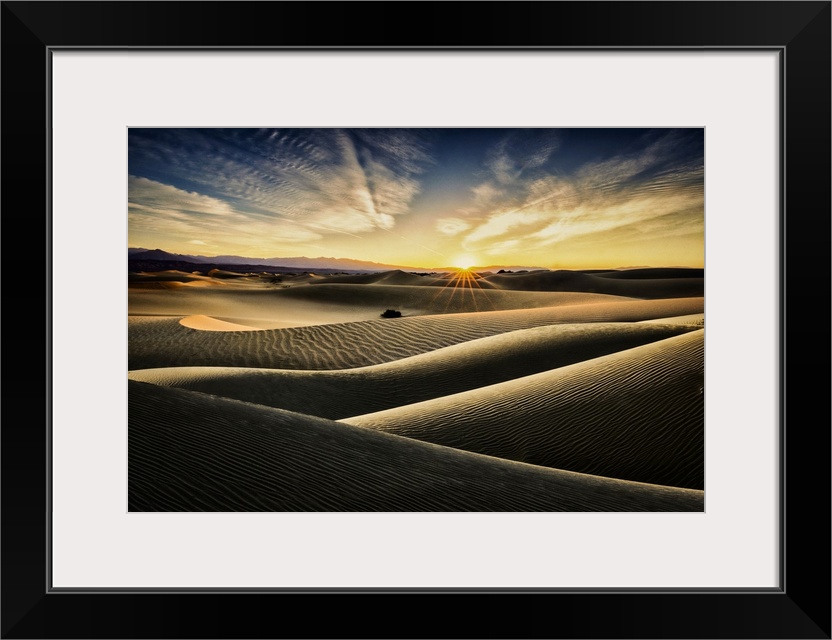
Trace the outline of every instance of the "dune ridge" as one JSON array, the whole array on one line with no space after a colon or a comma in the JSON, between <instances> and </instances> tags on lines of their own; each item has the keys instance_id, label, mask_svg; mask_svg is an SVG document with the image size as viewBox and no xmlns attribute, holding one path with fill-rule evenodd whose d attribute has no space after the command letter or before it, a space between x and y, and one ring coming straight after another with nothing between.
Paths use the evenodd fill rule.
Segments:
<instances>
[{"instance_id":1,"label":"dune ridge","mask_svg":"<svg viewBox=\"0 0 832 640\"><path fill-rule=\"evenodd\" d=\"M382 364L344 370L312 371L233 367L170 367L139 370L129 373L129 379L194 390L330 419L342 418L380 411L498 383L605 355L694 330L695 327L678 324L591 323L552 325L514 331L478 339Z\"/></svg>"},{"instance_id":2,"label":"dune ridge","mask_svg":"<svg viewBox=\"0 0 832 640\"><path fill-rule=\"evenodd\" d=\"M676 267L643 267L639 268L629 268L613 270L609 270L597 273L598 276L607 278L630 279L663 279L686 278L695 278L704 279L704 268Z\"/></svg>"},{"instance_id":3,"label":"dune ridge","mask_svg":"<svg viewBox=\"0 0 832 640\"><path fill-rule=\"evenodd\" d=\"M641 323L676 324L682 324L701 327L704 327L705 321L704 313L697 314L691 314L666 318L660 318L641 321Z\"/></svg>"},{"instance_id":4,"label":"dune ridge","mask_svg":"<svg viewBox=\"0 0 832 640\"><path fill-rule=\"evenodd\" d=\"M352 323L330 324L257 331L221 332L200 331L181 326L178 319L131 316L128 320L128 369L133 370L177 366L234 366L263 368L316 370L353 368L387 362L476 339L519 329L574 322L629 322L699 313L703 311L703 298L678 298L665 300L620 302L486 312L379 319Z\"/></svg>"},{"instance_id":5,"label":"dune ridge","mask_svg":"<svg viewBox=\"0 0 832 640\"><path fill-rule=\"evenodd\" d=\"M346 314L353 320L367 320L375 318L387 308L398 308L406 315L418 315L537 308L554 306L622 301L626 297L587 292L557 291L521 291L475 288L452 285L437 287L397 284L386 281L371 285L350 283L329 283L325 278L298 285L264 285L258 277L252 277L250 282L239 283L232 280L213 280L221 286L195 288L186 286L197 282L147 282L132 292L129 301L129 314L201 315L244 315L285 319L285 315L301 313L313 323L320 323L325 314L335 314L336 320ZM171 286L175 286L177 291L166 291Z\"/></svg>"},{"instance_id":6,"label":"dune ridge","mask_svg":"<svg viewBox=\"0 0 832 640\"><path fill-rule=\"evenodd\" d=\"M359 274L336 275L326 276L319 279L316 284L328 283L345 284L370 284L374 285L383 284L388 284L418 286L426 286L433 282L437 278L429 276L421 276L399 270L390 270L390 271Z\"/></svg>"},{"instance_id":7,"label":"dune ridge","mask_svg":"<svg viewBox=\"0 0 832 640\"><path fill-rule=\"evenodd\" d=\"M180 324L186 327L203 331L251 331L262 330L262 328L230 322L217 318L201 315L198 315L180 319Z\"/></svg>"},{"instance_id":8,"label":"dune ridge","mask_svg":"<svg viewBox=\"0 0 832 640\"><path fill-rule=\"evenodd\" d=\"M693 489L704 489L704 329L698 330L598 358L490 386L367 415L343 419L345 423L502 458L590 474Z\"/></svg>"},{"instance_id":9,"label":"dune ridge","mask_svg":"<svg viewBox=\"0 0 832 640\"><path fill-rule=\"evenodd\" d=\"M129 464L128 503L129 511L325 511L460 511L514 512L519 511L703 511L703 492L596 477L493 458L318 418L184 390L128 381Z\"/></svg>"},{"instance_id":10,"label":"dune ridge","mask_svg":"<svg viewBox=\"0 0 832 640\"><path fill-rule=\"evenodd\" d=\"M604 294L644 299L652 299L672 297L691 297L704 295L703 269L633 269L592 273L568 270L537 270L524 272L486 273L469 272L419 275L398 270L358 275L333 275L322 278L315 284L356 284L369 285L390 284L412 286L447 287L474 287L488 290L538 292L578 292Z\"/></svg>"},{"instance_id":11,"label":"dune ridge","mask_svg":"<svg viewBox=\"0 0 832 640\"><path fill-rule=\"evenodd\" d=\"M704 278L695 276L683 277L668 270L647 270L653 272L648 275L635 273L629 274L622 272L594 274L577 271L556 270L552 271L536 271L520 274L497 274L485 276L482 281L501 289L529 291L576 291L643 299L655 299L675 297L692 297L704 295Z\"/></svg>"}]
</instances>

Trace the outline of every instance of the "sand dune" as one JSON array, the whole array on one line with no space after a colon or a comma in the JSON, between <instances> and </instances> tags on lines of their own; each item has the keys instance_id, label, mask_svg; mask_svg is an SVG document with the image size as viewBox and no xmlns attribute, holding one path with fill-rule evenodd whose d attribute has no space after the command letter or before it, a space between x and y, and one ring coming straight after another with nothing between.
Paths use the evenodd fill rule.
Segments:
<instances>
[{"instance_id":1,"label":"sand dune","mask_svg":"<svg viewBox=\"0 0 832 640\"><path fill-rule=\"evenodd\" d=\"M190 316L180 320L180 324L186 327L203 331L241 331L262 330L262 328L230 322L202 315Z\"/></svg>"},{"instance_id":2,"label":"sand dune","mask_svg":"<svg viewBox=\"0 0 832 640\"><path fill-rule=\"evenodd\" d=\"M451 290L472 288L477 289L493 289L498 288L488 282L479 274L467 271L417 275L413 273L407 273L399 270L371 274L351 275L335 275L321 279L317 284L376 284L414 286L439 287Z\"/></svg>"},{"instance_id":3,"label":"sand dune","mask_svg":"<svg viewBox=\"0 0 832 640\"><path fill-rule=\"evenodd\" d=\"M428 276L421 276L398 270L363 274L349 274L326 276L320 278L316 283L355 284L379 284L398 285L425 286L433 282L436 278Z\"/></svg>"},{"instance_id":4,"label":"sand dune","mask_svg":"<svg viewBox=\"0 0 832 640\"><path fill-rule=\"evenodd\" d=\"M130 273L128 276L128 282L131 286L137 283L154 282L168 282L172 281L179 282L188 282L198 280L206 280L211 279L202 275L198 272L194 273L177 270L167 270L158 272L144 273L146 272Z\"/></svg>"},{"instance_id":5,"label":"sand dune","mask_svg":"<svg viewBox=\"0 0 832 640\"><path fill-rule=\"evenodd\" d=\"M652 299L675 297L691 297L704 295L704 279L700 277L668 277L658 278L656 273L652 278L620 277L620 271L613 274L591 274L575 271L558 270L560 271L537 271L524 274L497 274L488 276L482 280L503 289L530 291L576 291L623 296L635 298Z\"/></svg>"},{"instance_id":6,"label":"sand dune","mask_svg":"<svg viewBox=\"0 0 832 640\"><path fill-rule=\"evenodd\" d=\"M177 291L159 290L172 288L165 283L144 283L141 288L131 287L127 312L132 316L203 316L229 318L231 322L250 325L254 321L275 327L291 327L333 323L353 322L377 318L384 309L377 306L335 304L322 300L306 300L281 297L281 292L290 290L295 285L275 285L265 288L262 283L248 284L230 278L230 280L212 280L220 285L198 289L177 287ZM304 284L299 284L299 288L309 288ZM246 318L247 323L234 318Z\"/></svg>"},{"instance_id":7,"label":"sand dune","mask_svg":"<svg viewBox=\"0 0 832 640\"><path fill-rule=\"evenodd\" d=\"M671 267L669 268L637 268L606 271L596 273L601 277L621 279L660 279L679 278L683 279L690 278L704 279L704 269L698 268Z\"/></svg>"},{"instance_id":8,"label":"sand dune","mask_svg":"<svg viewBox=\"0 0 832 640\"><path fill-rule=\"evenodd\" d=\"M130 275L128 342L130 510L219 511L702 511L704 478L704 304L701 275L689 270L635 270L611 272L532 271L528 273L421 275L397 271L355 276L166 272ZM404 317L384 319L379 314L392 307Z\"/></svg>"},{"instance_id":9,"label":"sand dune","mask_svg":"<svg viewBox=\"0 0 832 640\"><path fill-rule=\"evenodd\" d=\"M215 278L227 279L234 278L247 278L250 274L218 269L212 269L206 274L209 276Z\"/></svg>"},{"instance_id":10,"label":"sand dune","mask_svg":"<svg viewBox=\"0 0 832 640\"><path fill-rule=\"evenodd\" d=\"M594 297L590 294L524 293L501 293L487 297L480 291L444 290L422 287L390 285L338 285L322 284L313 286L280 284L265 287L261 284L247 285L234 280L214 280L217 286L197 289L183 289L184 283L162 281L137 283L131 290L128 309L129 315L202 315L214 317L243 317L275 322L278 326L305 326L370 320L377 319L384 310L394 307L407 316L470 311L537 307L586 301L616 300L611 297Z\"/></svg>"},{"instance_id":11,"label":"sand dune","mask_svg":"<svg viewBox=\"0 0 832 640\"><path fill-rule=\"evenodd\" d=\"M538 292L485 290L477 288L449 286L436 287L395 284L380 281L373 285L345 283L336 284L321 282L311 286L282 289L274 292L275 299L285 304L300 302L345 306L366 311L371 319L389 307L400 310L404 316L446 313L454 313L539 308L543 307L623 301L627 299L620 296L582 292Z\"/></svg>"},{"instance_id":12,"label":"sand dune","mask_svg":"<svg viewBox=\"0 0 832 640\"><path fill-rule=\"evenodd\" d=\"M330 371L301 371L228 367L170 367L140 370L129 373L129 379L193 390L326 418L335 419L380 411L494 384L609 354L691 331L696 327L675 324L591 323L554 325L515 331L471 341L383 364L353 369Z\"/></svg>"},{"instance_id":13,"label":"sand dune","mask_svg":"<svg viewBox=\"0 0 832 640\"><path fill-rule=\"evenodd\" d=\"M170 282L231 285L249 288L255 287L273 291L308 284L405 286L429 287L461 292L470 289L480 294L488 291L592 293L646 299L704 296L704 278L702 269L639 269L589 272L562 270L541 270L515 273L469 272L456 272L429 274L410 273L399 270L358 274L317 275L313 273L294 274L242 273L227 270L213 269L206 274L196 271L189 273L173 270L151 273L130 273L129 280L131 289L153 288L154 283ZM406 297L402 291L398 297ZM493 309L509 307L498 306Z\"/></svg>"},{"instance_id":14,"label":"sand dune","mask_svg":"<svg viewBox=\"0 0 832 640\"><path fill-rule=\"evenodd\" d=\"M312 274L289 276L253 274L248 275L213 271L214 277L175 271L132 275L128 309L129 315L166 315L252 318L285 327L375 320L385 309L396 309L406 316L492 311L636 300L680 299L703 296L702 278L617 279L570 271L548 271L519 274L496 274L483 277L470 274L450 274L451 278L416 275L398 271L360 275L319 277Z\"/></svg>"},{"instance_id":15,"label":"sand dune","mask_svg":"<svg viewBox=\"0 0 832 640\"><path fill-rule=\"evenodd\" d=\"M183 287L192 287L211 288L218 287L227 288L229 283L223 280L204 275L199 272L188 273L175 270L168 270L159 272L147 273L130 273L128 279L129 291L133 292L151 290L179 290Z\"/></svg>"},{"instance_id":16,"label":"sand dune","mask_svg":"<svg viewBox=\"0 0 832 640\"><path fill-rule=\"evenodd\" d=\"M546 466L630 480L697 489L704 488L704 329L695 331L603 357L495 385L385 411L343 420L350 424L484 454Z\"/></svg>"},{"instance_id":17,"label":"sand dune","mask_svg":"<svg viewBox=\"0 0 832 640\"><path fill-rule=\"evenodd\" d=\"M703 511L703 492L628 482L550 469L465 452L327 420L188 391L129 381L128 507L130 511L488 511Z\"/></svg>"},{"instance_id":18,"label":"sand dune","mask_svg":"<svg viewBox=\"0 0 832 640\"><path fill-rule=\"evenodd\" d=\"M643 323L672 324L681 324L704 327L705 321L704 313L692 314L667 318L660 318L641 321Z\"/></svg>"},{"instance_id":19,"label":"sand dune","mask_svg":"<svg viewBox=\"0 0 832 640\"><path fill-rule=\"evenodd\" d=\"M634 269L593 273L565 270L541 270L518 273L495 273L453 272L446 274L420 276L398 270L372 274L331 276L321 279L318 283L343 284L380 284L414 286L429 286L446 288L538 292L572 292L604 294L646 299L704 296L704 280L701 269Z\"/></svg>"},{"instance_id":20,"label":"sand dune","mask_svg":"<svg viewBox=\"0 0 832 640\"><path fill-rule=\"evenodd\" d=\"M182 326L177 318L130 317L128 327L128 366L130 370L177 366L222 366L317 370L354 368L388 362L476 339L516 330L555 324L582 322L629 322L699 313L703 312L703 298L680 298L667 300L614 302L474 313L448 314L371 320L363 322L318 325L259 331L199 331ZM259 317L255 310L251 318Z\"/></svg>"}]
</instances>

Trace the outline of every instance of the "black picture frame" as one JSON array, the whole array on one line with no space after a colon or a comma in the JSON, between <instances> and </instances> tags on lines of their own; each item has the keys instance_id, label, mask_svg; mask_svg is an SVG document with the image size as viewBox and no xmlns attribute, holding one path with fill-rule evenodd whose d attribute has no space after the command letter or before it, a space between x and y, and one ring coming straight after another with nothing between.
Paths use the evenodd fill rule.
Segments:
<instances>
[{"instance_id":1,"label":"black picture frame","mask_svg":"<svg viewBox=\"0 0 832 640\"><path fill-rule=\"evenodd\" d=\"M830 292L830 2L396 2L10 2L2 2L3 299L7 304L7 348L3 364L2 491L2 638L341 638L345 637L656 638L830 638ZM781 290L781 541L780 587L772 590L532 591L376 591L240 592L218 589L201 592L58 592L49 587L49 433L51 404L50 329L50 266L49 135L50 51L68 48L388 48L559 48L743 50L764 48L779 51L782 75L780 280ZM18 326L17 313L43 320L44 332Z\"/></svg>"}]
</instances>

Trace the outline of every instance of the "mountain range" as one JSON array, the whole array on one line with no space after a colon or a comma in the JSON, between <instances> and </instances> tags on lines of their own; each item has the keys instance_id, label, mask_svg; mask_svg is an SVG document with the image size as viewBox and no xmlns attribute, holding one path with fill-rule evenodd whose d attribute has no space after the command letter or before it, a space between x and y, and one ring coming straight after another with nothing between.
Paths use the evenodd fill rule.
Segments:
<instances>
[{"instance_id":1,"label":"mountain range","mask_svg":"<svg viewBox=\"0 0 832 640\"><path fill-rule=\"evenodd\" d=\"M387 271L391 270L416 271L427 271L422 267L388 264L344 258L322 257L311 258L302 256L294 257L254 258L234 255L206 256L171 253L160 249L135 248L128 248L128 260L132 262L145 261L185 262L197 264L262 266L312 270L337 269L352 271ZM476 267L480 269L536 270L544 267L532 266L511 266L493 265L486 267ZM453 270L455 267L448 266L428 269L434 271Z\"/></svg>"}]
</instances>

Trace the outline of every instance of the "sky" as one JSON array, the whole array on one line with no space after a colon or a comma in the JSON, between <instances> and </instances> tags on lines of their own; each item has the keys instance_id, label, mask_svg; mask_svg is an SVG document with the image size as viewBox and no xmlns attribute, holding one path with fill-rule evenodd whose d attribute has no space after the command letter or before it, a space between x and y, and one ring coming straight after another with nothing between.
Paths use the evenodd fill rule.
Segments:
<instances>
[{"instance_id":1,"label":"sky","mask_svg":"<svg viewBox=\"0 0 832 640\"><path fill-rule=\"evenodd\" d=\"M346 258L421 268L491 266L531 266L555 269L616 268L638 266L704 266L704 128L567 128L311 129L131 128L128 133L128 246L202 256L235 255L259 258L300 256Z\"/></svg>"}]
</instances>

